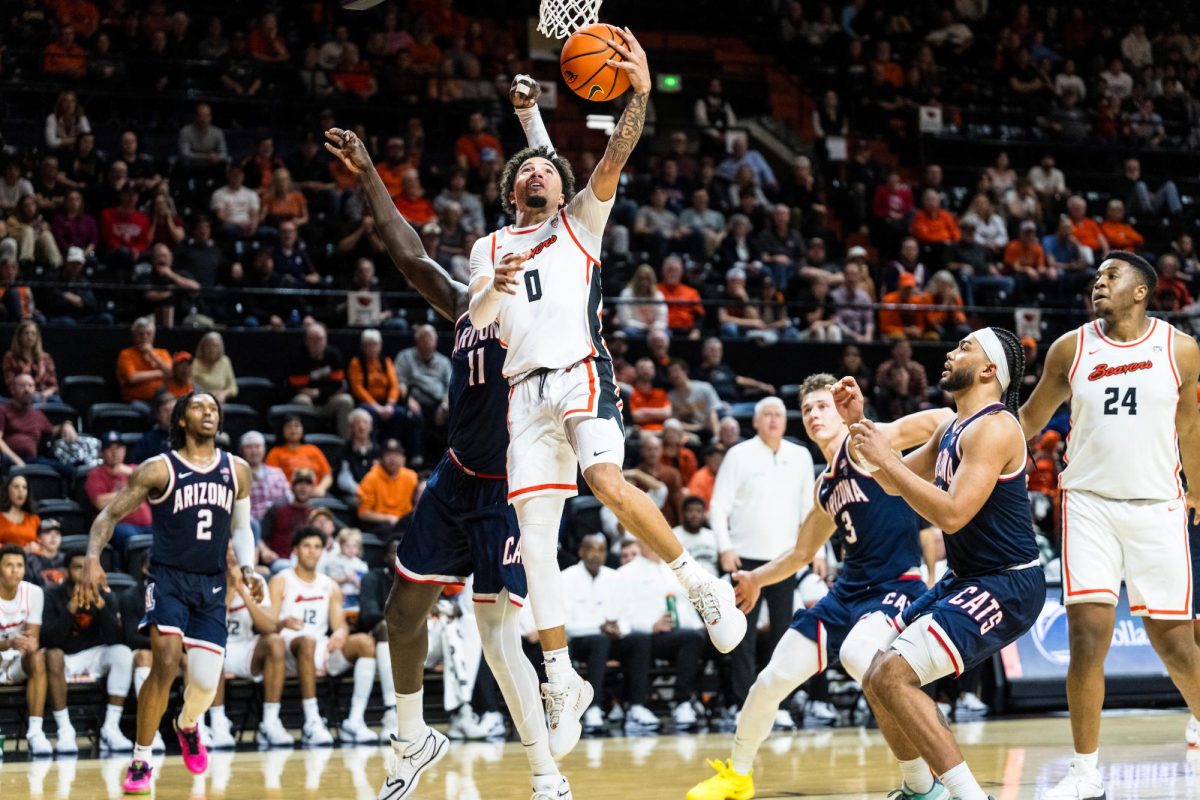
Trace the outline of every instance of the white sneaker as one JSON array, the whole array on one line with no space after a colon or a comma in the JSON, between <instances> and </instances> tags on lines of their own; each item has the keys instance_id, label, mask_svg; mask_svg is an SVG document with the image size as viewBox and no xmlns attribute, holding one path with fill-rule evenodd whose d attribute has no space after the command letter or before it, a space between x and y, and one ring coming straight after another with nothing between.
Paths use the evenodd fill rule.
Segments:
<instances>
[{"instance_id":1,"label":"white sneaker","mask_svg":"<svg viewBox=\"0 0 1200 800\"><path fill-rule=\"evenodd\" d=\"M256 741L258 745L270 748L289 748L294 747L295 741L293 736L287 731L279 720L275 718L272 722L261 722L256 733Z\"/></svg>"},{"instance_id":2,"label":"white sneaker","mask_svg":"<svg viewBox=\"0 0 1200 800\"><path fill-rule=\"evenodd\" d=\"M215 750L228 750L235 749L237 743L232 730L231 722L225 717L213 720L209 726L209 742L206 747Z\"/></svg>"},{"instance_id":3,"label":"white sneaker","mask_svg":"<svg viewBox=\"0 0 1200 800\"><path fill-rule=\"evenodd\" d=\"M479 741L487 738L487 732L482 725L480 719L474 712L470 704L464 704L452 714L448 730L448 735L451 740L458 741Z\"/></svg>"},{"instance_id":4,"label":"white sneaker","mask_svg":"<svg viewBox=\"0 0 1200 800\"><path fill-rule=\"evenodd\" d=\"M572 800L573 796L567 779L561 775L547 775L543 776L532 776L532 792L531 800Z\"/></svg>"},{"instance_id":5,"label":"white sneaker","mask_svg":"<svg viewBox=\"0 0 1200 800\"><path fill-rule=\"evenodd\" d=\"M480 728L485 732L485 738L489 739L502 738L507 735L507 730L505 724L503 715L496 711L490 711L483 714L479 719Z\"/></svg>"},{"instance_id":6,"label":"white sneaker","mask_svg":"<svg viewBox=\"0 0 1200 800\"><path fill-rule=\"evenodd\" d=\"M936 703L937 708L945 719L947 721L951 721L952 718L953 708L950 703L940 702Z\"/></svg>"},{"instance_id":7,"label":"white sneaker","mask_svg":"<svg viewBox=\"0 0 1200 800\"><path fill-rule=\"evenodd\" d=\"M378 795L378 800L401 800L410 796L417 787L422 771L434 765L444 757L448 749L449 741L446 736L434 729L427 727L424 734L413 742L404 742L394 736L390 737L391 751L387 760L387 775Z\"/></svg>"},{"instance_id":8,"label":"white sneaker","mask_svg":"<svg viewBox=\"0 0 1200 800\"><path fill-rule=\"evenodd\" d=\"M157 754L165 753L165 744L160 731L156 731L154 739L152 743L152 753Z\"/></svg>"},{"instance_id":9,"label":"white sneaker","mask_svg":"<svg viewBox=\"0 0 1200 800\"><path fill-rule=\"evenodd\" d=\"M805 723L816 725L830 725L837 721L838 717L838 712L831 704L825 701L811 701L805 711Z\"/></svg>"},{"instance_id":10,"label":"white sneaker","mask_svg":"<svg viewBox=\"0 0 1200 800\"><path fill-rule=\"evenodd\" d=\"M47 757L54 755L54 749L43 731L38 732L26 735L26 742L29 753L32 757Z\"/></svg>"},{"instance_id":11,"label":"white sneaker","mask_svg":"<svg viewBox=\"0 0 1200 800\"><path fill-rule=\"evenodd\" d=\"M585 732L597 732L603 730L605 726L605 721L604 716L599 706L591 705L585 712L582 722Z\"/></svg>"},{"instance_id":12,"label":"white sneaker","mask_svg":"<svg viewBox=\"0 0 1200 800\"><path fill-rule=\"evenodd\" d=\"M685 701L677 704L672 711L672 724L676 731L690 730L696 726L698 722L698 718L696 712L691 703Z\"/></svg>"},{"instance_id":13,"label":"white sneaker","mask_svg":"<svg viewBox=\"0 0 1200 800\"><path fill-rule=\"evenodd\" d=\"M347 719L341 724L339 736L342 743L347 744L376 744L379 740L378 735L367 727L363 720L351 720Z\"/></svg>"},{"instance_id":14,"label":"white sneaker","mask_svg":"<svg viewBox=\"0 0 1200 800\"><path fill-rule=\"evenodd\" d=\"M964 692L956 702L956 710L958 714L965 714L973 716L986 716L989 712L989 708L975 693L969 692Z\"/></svg>"},{"instance_id":15,"label":"white sneaker","mask_svg":"<svg viewBox=\"0 0 1200 800\"><path fill-rule=\"evenodd\" d=\"M773 727L773 730L777 730L787 731L794 730L797 726L790 712L785 709L781 708L776 711Z\"/></svg>"},{"instance_id":16,"label":"white sneaker","mask_svg":"<svg viewBox=\"0 0 1200 800\"><path fill-rule=\"evenodd\" d=\"M704 622L711 640L716 649L723 654L731 652L743 639L747 628L747 617L737 609L733 585L714 577L707 579L691 588L688 598Z\"/></svg>"},{"instance_id":17,"label":"white sneaker","mask_svg":"<svg viewBox=\"0 0 1200 800\"><path fill-rule=\"evenodd\" d=\"M618 724L624 721L625 711L623 707L620 703L615 703L608 713L607 718L608 723L613 724Z\"/></svg>"},{"instance_id":18,"label":"white sneaker","mask_svg":"<svg viewBox=\"0 0 1200 800\"><path fill-rule=\"evenodd\" d=\"M641 729L659 730L661 724L661 720L643 705L637 704L630 706L627 712L625 721L626 727L635 727Z\"/></svg>"},{"instance_id":19,"label":"white sneaker","mask_svg":"<svg viewBox=\"0 0 1200 800\"><path fill-rule=\"evenodd\" d=\"M313 747L328 747L333 746L334 740L325 723L323 720L317 720L313 722L305 723L302 729L302 745Z\"/></svg>"},{"instance_id":20,"label":"white sneaker","mask_svg":"<svg viewBox=\"0 0 1200 800\"><path fill-rule=\"evenodd\" d=\"M1187 725L1185 732L1185 740L1189 748L1200 748L1200 721L1191 716Z\"/></svg>"},{"instance_id":21,"label":"white sneaker","mask_svg":"<svg viewBox=\"0 0 1200 800\"><path fill-rule=\"evenodd\" d=\"M591 685L584 680L573 670L570 676L564 683L542 684L542 694L547 716L549 735L549 744L552 757L557 761L569 754L578 742L582 734L580 719L592 702L594 693Z\"/></svg>"},{"instance_id":22,"label":"white sneaker","mask_svg":"<svg viewBox=\"0 0 1200 800\"><path fill-rule=\"evenodd\" d=\"M1105 789L1098 770L1093 768L1090 769L1076 759L1071 758L1068 773L1059 783L1042 795L1043 800L1103 800L1105 796Z\"/></svg>"},{"instance_id":23,"label":"white sneaker","mask_svg":"<svg viewBox=\"0 0 1200 800\"><path fill-rule=\"evenodd\" d=\"M132 752L133 748L133 742L120 731L121 730L114 725L102 727L100 733L100 748L108 750L110 752Z\"/></svg>"},{"instance_id":24,"label":"white sneaker","mask_svg":"<svg viewBox=\"0 0 1200 800\"><path fill-rule=\"evenodd\" d=\"M381 728L380 737L386 741L391 735L397 733L397 713L394 705L386 710L381 720Z\"/></svg>"}]
</instances>

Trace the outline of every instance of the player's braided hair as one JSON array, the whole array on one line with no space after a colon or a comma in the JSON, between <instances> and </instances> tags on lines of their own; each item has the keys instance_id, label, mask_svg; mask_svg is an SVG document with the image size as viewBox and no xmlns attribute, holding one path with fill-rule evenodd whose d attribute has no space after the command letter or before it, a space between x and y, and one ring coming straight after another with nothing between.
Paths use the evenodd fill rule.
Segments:
<instances>
[{"instance_id":1,"label":"player's braided hair","mask_svg":"<svg viewBox=\"0 0 1200 800\"><path fill-rule=\"evenodd\" d=\"M191 400L198 395L205 395L212 397L210 393L192 391L178 398L172 411L169 435L170 446L172 450L182 450L186 445L186 434L183 423L186 410ZM220 403L213 398L217 403L218 413L218 434L223 428L223 409Z\"/></svg>"},{"instance_id":2,"label":"player's braided hair","mask_svg":"<svg viewBox=\"0 0 1200 800\"><path fill-rule=\"evenodd\" d=\"M515 216L516 210L510 199L515 183L517 174L524 162L536 157L545 158L551 162L560 176L565 201L570 202L575 192L575 176L568 160L546 146L528 147L519 151L508 160L503 169L500 179L500 198L503 210L511 216Z\"/></svg>"},{"instance_id":3,"label":"player's braided hair","mask_svg":"<svg viewBox=\"0 0 1200 800\"><path fill-rule=\"evenodd\" d=\"M1019 415L1020 393L1025 365L1025 358L1024 349L1015 333L1003 328L993 326L991 330L995 333L1003 348L1007 359L1010 377L1010 383L1002 399L1009 410L1015 415Z\"/></svg>"}]
</instances>

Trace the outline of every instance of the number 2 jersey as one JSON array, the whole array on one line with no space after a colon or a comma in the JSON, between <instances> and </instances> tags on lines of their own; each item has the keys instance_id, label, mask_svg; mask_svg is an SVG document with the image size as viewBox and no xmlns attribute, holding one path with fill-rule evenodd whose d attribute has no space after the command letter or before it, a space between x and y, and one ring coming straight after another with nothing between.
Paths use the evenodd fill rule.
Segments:
<instances>
[{"instance_id":1,"label":"number 2 jersey","mask_svg":"<svg viewBox=\"0 0 1200 800\"><path fill-rule=\"evenodd\" d=\"M1063 489L1085 491L1116 500L1170 500L1183 496L1175 416L1179 395L1180 379L1173 352L1175 329L1163 320L1151 319L1148 332L1133 342L1114 342L1105 336L1098 320L1078 328L1075 358L1068 376L1071 392L1071 430L1067 437L1066 468L1060 477Z\"/></svg>"},{"instance_id":2,"label":"number 2 jersey","mask_svg":"<svg viewBox=\"0 0 1200 800\"><path fill-rule=\"evenodd\" d=\"M838 525L833 541L842 548L843 563L836 586L851 591L911 576L919 579L921 553L917 516L901 497L887 494L870 474L853 463L848 453L849 436L845 436L828 468L822 473L816 486L817 500L821 507Z\"/></svg>"},{"instance_id":3,"label":"number 2 jersey","mask_svg":"<svg viewBox=\"0 0 1200 800\"><path fill-rule=\"evenodd\" d=\"M528 251L532 253L517 276L515 295L502 295L498 317L500 340L507 351L503 374L509 380L538 368L564 369L588 358L611 360L601 336L602 294L600 262L601 237L614 200L600 201L587 184L562 210L535 226L519 229L510 225L476 241L470 257L472 282L479 275L493 276L504 255Z\"/></svg>"},{"instance_id":4,"label":"number 2 jersey","mask_svg":"<svg viewBox=\"0 0 1200 800\"><path fill-rule=\"evenodd\" d=\"M168 483L163 493L148 500L151 507L154 532L151 551L153 564L184 572L208 575L224 574L227 564L226 555L230 534L233 505L238 493L237 478L232 455L216 448L214 462L203 469L192 464L173 450L157 457L165 460L169 474Z\"/></svg>"}]
</instances>

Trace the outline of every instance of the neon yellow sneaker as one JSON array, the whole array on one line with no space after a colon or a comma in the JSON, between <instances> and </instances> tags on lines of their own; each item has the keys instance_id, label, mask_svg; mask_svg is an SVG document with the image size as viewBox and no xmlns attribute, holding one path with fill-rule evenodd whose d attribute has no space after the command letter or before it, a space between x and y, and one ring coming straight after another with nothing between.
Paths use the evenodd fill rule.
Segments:
<instances>
[{"instance_id":1,"label":"neon yellow sneaker","mask_svg":"<svg viewBox=\"0 0 1200 800\"><path fill-rule=\"evenodd\" d=\"M751 800L755 795L752 777L753 770L743 776L734 770L730 761L710 760L709 764L715 769L716 775L698 784L687 793L686 800Z\"/></svg>"}]
</instances>

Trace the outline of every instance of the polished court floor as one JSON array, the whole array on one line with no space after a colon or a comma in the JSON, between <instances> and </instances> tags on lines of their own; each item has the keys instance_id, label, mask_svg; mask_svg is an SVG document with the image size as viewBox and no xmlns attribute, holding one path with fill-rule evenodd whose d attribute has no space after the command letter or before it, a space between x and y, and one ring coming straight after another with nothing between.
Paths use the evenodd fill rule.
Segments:
<instances>
[{"instance_id":1,"label":"polished court floor","mask_svg":"<svg viewBox=\"0 0 1200 800\"><path fill-rule=\"evenodd\" d=\"M174 756L158 765L157 798L299 799L366 800L374 798L384 771L384 750L379 748L213 753L208 774L194 779ZM844 727L774 735L763 748L756 766L757 798L807 798L811 800L881 798L896 785L896 771L878 732ZM577 800L682 799L690 786L710 772L704 760L727 755L730 734L585 739L563 765ZM1101 757L1110 800L1200 797L1200 751L1189 751L1182 741L1187 714L1176 712L1116 712L1105 716ZM955 725L975 774L997 800L1035 798L1063 774L1071 750L1068 721L1065 715ZM455 744L445 759L424 778L415 797L433 800L522 800L530 796L524 757L516 743ZM11 759L0 766L0 800L43 797L97 800L118 797L127 758L28 762Z\"/></svg>"}]
</instances>

